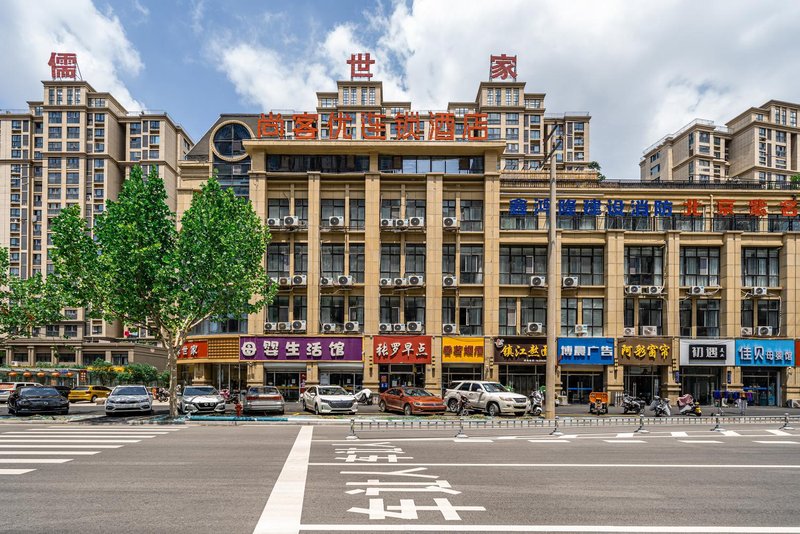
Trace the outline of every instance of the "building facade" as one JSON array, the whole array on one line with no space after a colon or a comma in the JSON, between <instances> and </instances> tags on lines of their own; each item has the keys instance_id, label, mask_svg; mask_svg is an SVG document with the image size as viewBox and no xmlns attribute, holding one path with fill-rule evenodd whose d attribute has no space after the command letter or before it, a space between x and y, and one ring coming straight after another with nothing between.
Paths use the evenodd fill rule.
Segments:
<instances>
[{"instance_id":1,"label":"building facade","mask_svg":"<svg viewBox=\"0 0 800 534\"><path fill-rule=\"evenodd\" d=\"M748 109L729 121L723 126L707 120L696 119L673 134L667 135L646 149L640 162L640 177L642 181L725 182L753 182L761 184L785 184L790 182L792 176L800 173L800 153L798 149L798 124L797 120L800 104L771 100L761 106Z\"/></svg>"},{"instance_id":2,"label":"building facade","mask_svg":"<svg viewBox=\"0 0 800 534\"><path fill-rule=\"evenodd\" d=\"M133 165L140 164L146 173L154 166L164 179L171 209L176 210L179 165L193 145L192 139L166 113L146 111L129 112L110 94L96 91L88 82L72 79L56 79L43 82L43 98L28 102L27 109L0 111L0 223L0 245L9 249L11 273L24 277L36 273L52 273L50 224L63 208L78 204L91 227L94 216L103 212L106 200L115 200ZM119 365L136 361L165 367L165 353L148 333L126 328L122 325L88 318L82 309L66 309L64 323L42 327L34 338L7 341L5 354L0 354L0 366L23 366L54 363L88 365L99 357Z\"/></svg>"},{"instance_id":3,"label":"building facade","mask_svg":"<svg viewBox=\"0 0 800 534\"><path fill-rule=\"evenodd\" d=\"M516 109L513 89L519 88L520 103L534 98L517 82L489 81L481 83L476 103L450 105L442 122L452 121L452 136L436 136L443 128L436 112L425 115L419 137L408 137L411 104L383 102L379 82L342 81L334 93L320 93L315 114L222 115L181 164L178 211L186 210L193 194L214 170L239 194L248 197L273 234L264 262L279 291L274 303L261 313L198 325L179 360L181 381L236 388L252 384L276 384L288 399L296 399L305 386L318 383L379 390L401 384L422 385L436 392L457 379L496 379L524 394L544 383L547 328L558 331L558 388L570 403L586 402L590 391L674 396L687 392L708 403L717 391L753 391L756 404L780 404L800 397L795 358L800 282L794 259L800 242L797 202L788 187L764 190L747 182L725 190L712 183L675 184L670 188L648 181L603 181L564 153L559 164L558 245L559 287L546 286L547 176L527 143L524 157L509 151L509 138L493 139L493 109L511 88L510 107L499 120L502 135L510 114L536 115L535 107ZM576 116L550 141L562 150L575 150ZM547 317L546 291L556 291L561 304L558 316ZM588 119L582 123L583 158L588 160ZM543 129L539 153L547 152ZM521 119L530 131L531 118Z\"/></svg>"}]
</instances>

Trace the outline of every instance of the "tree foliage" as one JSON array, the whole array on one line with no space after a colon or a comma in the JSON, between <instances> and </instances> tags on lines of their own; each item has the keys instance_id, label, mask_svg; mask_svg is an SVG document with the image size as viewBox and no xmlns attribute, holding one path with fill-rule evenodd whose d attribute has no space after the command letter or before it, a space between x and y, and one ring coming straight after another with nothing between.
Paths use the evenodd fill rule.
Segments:
<instances>
[{"instance_id":1,"label":"tree foliage","mask_svg":"<svg viewBox=\"0 0 800 534\"><path fill-rule=\"evenodd\" d=\"M155 169L145 178L137 165L124 184L117 201L109 201L105 212L96 218L93 237L77 207L67 208L54 220L53 229L55 280L72 305L89 306L93 314L143 328L153 325L168 354L168 368L170 372L171 414L176 415L175 390L177 378L177 356L191 328L204 320L256 312L268 304L274 293L264 267L264 260L269 234L247 199L236 198L231 190L223 190L214 176L194 196L177 229L175 214L168 208L166 190Z\"/></svg>"},{"instance_id":2,"label":"tree foliage","mask_svg":"<svg viewBox=\"0 0 800 534\"><path fill-rule=\"evenodd\" d=\"M601 171L601 165L596 161L592 161L587 164L587 168L591 170L593 170L597 172L597 176L599 181L602 181L606 179L606 177Z\"/></svg>"},{"instance_id":3,"label":"tree foliage","mask_svg":"<svg viewBox=\"0 0 800 534\"><path fill-rule=\"evenodd\" d=\"M159 374L157 369L153 366L148 364L133 363L126 366L126 372L130 374L130 382L138 384L149 385L157 380Z\"/></svg>"},{"instance_id":4,"label":"tree foliage","mask_svg":"<svg viewBox=\"0 0 800 534\"><path fill-rule=\"evenodd\" d=\"M102 385L107 386L113 383L118 377L118 372L115 370L113 365L109 362L98 357L92 364L89 372L92 379L99 381Z\"/></svg>"}]
</instances>

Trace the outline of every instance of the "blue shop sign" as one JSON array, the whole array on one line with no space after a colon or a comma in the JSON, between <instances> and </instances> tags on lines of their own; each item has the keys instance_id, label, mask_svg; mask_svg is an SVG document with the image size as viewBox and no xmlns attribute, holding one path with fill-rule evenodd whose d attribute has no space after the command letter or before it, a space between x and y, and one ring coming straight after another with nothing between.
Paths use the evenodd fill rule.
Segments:
<instances>
[{"instance_id":1,"label":"blue shop sign","mask_svg":"<svg viewBox=\"0 0 800 534\"><path fill-rule=\"evenodd\" d=\"M527 199L517 198L509 201L509 215L514 216L526 216L527 212Z\"/></svg>"},{"instance_id":2,"label":"blue shop sign","mask_svg":"<svg viewBox=\"0 0 800 534\"><path fill-rule=\"evenodd\" d=\"M790 340L756 339L737 339L735 343L735 361L737 366L756 366L779 367L790 367L794 365L795 358L794 349L794 342Z\"/></svg>"},{"instance_id":3,"label":"blue shop sign","mask_svg":"<svg viewBox=\"0 0 800 534\"><path fill-rule=\"evenodd\" d=\"M613 338L559 338L557 346L559 364L613 365L614 361L614 353L615 347Z\"/></svg>"}]
</instances>

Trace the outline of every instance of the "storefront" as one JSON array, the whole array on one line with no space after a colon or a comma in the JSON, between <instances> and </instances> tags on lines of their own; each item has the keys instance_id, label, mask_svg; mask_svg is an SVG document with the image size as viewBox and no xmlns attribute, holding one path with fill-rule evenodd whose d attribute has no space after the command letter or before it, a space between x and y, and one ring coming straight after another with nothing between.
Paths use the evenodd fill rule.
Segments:
<instances>
[{"instance_id":1,"label":"storefront","mask_svg":"<svg viewBox=\"0 0 800 534\"><path fill-rule=\"evenodd\" d=\"M752 404L759 406L777 406L782 404L783 393L781 376L783 369L793 366L795 361L794 348L794 342L790 340L750 339L737 339L735 344L736 352L736 364L742 368L742 380L743 390L752 393Z\"/></svg>"},{"instance_id":2,"label":"storefront","mask_svg":"<svg viewBox=\"0 0 800 534\"><path fill-rule=\"evenodd\" d=\"M362 382L362 339L358 337L240 337L240 359L247 364L255 362L262 363L264 368L264 384L276 386L282 393L287 401L297 401L308 383L320 383L324 380L330 385L339 385L351 390Z\"/></svg>"},{"instance_id":3,"label":"storefront","mask_svg":"<svg viewBox=\"0 0 800 534\"><path fill-rule=\"evenodd\" d=\"M432 345L430 336L375 336L373 340L373 362L379 366L379 390L382 392L391 387L406 386L412 386L425 387L426 366L431 364Z\"/></svg>"},{"instance_id":4,"label":"storefront","mask_svg":"<svg viewBox=\"0 0 800 534\"><path fill-rule=\"evenodd\" d=\"M660 390L661 385L666 379L665 373L669 373L669 367L672 363L672 348L671 341L667 338L627 338L619 338L618 345L617 362L623 366L623 374L624 392L635 397L641 398L649 403L655 395L661 395Z\"/></svg>"},{"instance_id":5,"label":"storefront","mask_svg":"<svg viewBox=\"0 0 800 534\"><path fill-rule=\"evenodd\" d=\"M558 338L558 362L561 367L561 376L562 388L565 392L568 404L585 404L589 402L589 394L594 391L604 391L604 366L613 365L615 356L615 347L613 338L590 338Z\"/></svg>"},{"instance_id":6,"label":"storefront","mask_svg":"<svg viewBox=\"0 0 800 534\"><path fill-rule=\"evenodd\" d=\"M451 383L466 380L481 380L483 375L484 351L484 339L477 337L442 337L442 389L446 389Z\"/></svg>"},{"instance_id":7,"label":"storefront","mask_svg":"<svg viewBox=\"0 0 800 534\"><path fill-rule=\"evenodd\" d=\"M693 339L681 339L679 343L680 357L680 370L678 376L682 392L691 394L700 404L714 404L714 391L721 391L727 389L728 381L726 375L726 367L731 367L735 365L735 344L733 340L727 339L701 340Z\"/></svg>"},{"instance_id":8,"label":"storefront","mask_svg":"<svg viewBox=\"0 0 800 534\"><path fill-rule=\"evenodd\" d=\"M497 337L494 342L494 361L499 367L499 379L502 384L516 392L527 396L533 391L545 385L545 368L547 353L546 339L542 338L516 337Z\"/></svg>"}]
</instances>

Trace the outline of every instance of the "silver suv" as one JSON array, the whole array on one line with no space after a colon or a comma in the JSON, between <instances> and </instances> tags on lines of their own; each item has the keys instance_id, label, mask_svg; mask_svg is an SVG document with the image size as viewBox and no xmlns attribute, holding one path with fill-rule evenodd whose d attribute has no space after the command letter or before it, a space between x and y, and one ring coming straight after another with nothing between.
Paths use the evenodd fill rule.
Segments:
<instances>
[{"instance_id":1,"label":"silver suv","mask_svg":"<svg viewBox=\"0 0 800 534\"><path fill-rule=\"evenodd\" d=\"M526 396L510 392L501 383L486 381L463 381L455 384L445 391L444 400L446 405L450 411L456 411L460 394L465 395L474 409L487 412L490 416L511 413L518 415L523 415L529 410L529 401Z\"/></svg>"}]
</instances>

